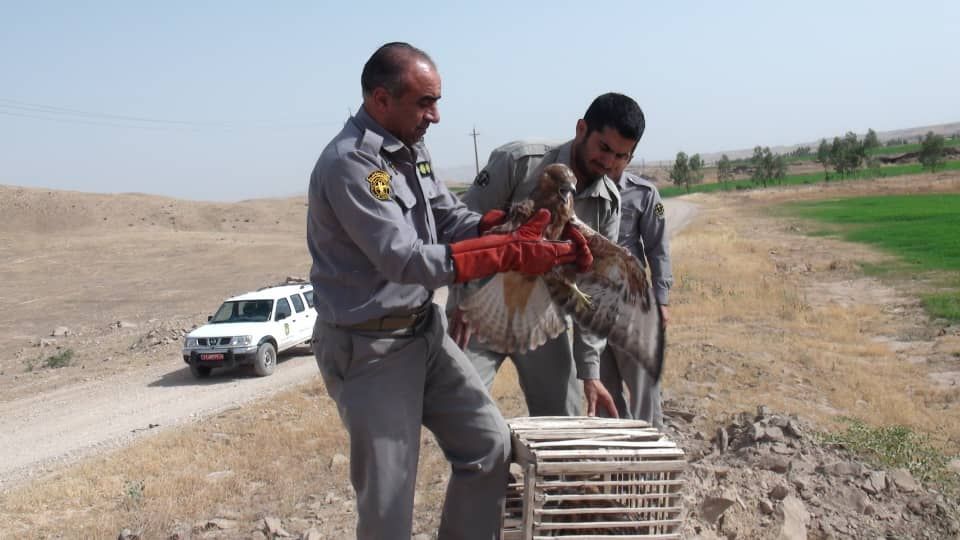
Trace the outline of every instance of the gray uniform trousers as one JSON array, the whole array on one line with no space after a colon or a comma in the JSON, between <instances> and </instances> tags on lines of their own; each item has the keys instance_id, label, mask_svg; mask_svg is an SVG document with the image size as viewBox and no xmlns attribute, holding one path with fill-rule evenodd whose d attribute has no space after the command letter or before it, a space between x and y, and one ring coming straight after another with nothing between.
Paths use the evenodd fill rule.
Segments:
<instances>
[{"instance_id":1,"label":"gray uniform trousers","mask_svg":"<svg viewBox=\"0 0 960 540\"><path fill-rule=\"evenodd\" d=\"M612 348L607 347L602 354L600 365L600 379L603 384L611 393L620 418L646 420L659 429L663 426L663 420L661 400L661 386L659 381L654 383L652 377L635 362L621 359ZM637 391L627 391L624 387L626 381L629 387ZM629 404L624 397L625 393L629 394ZM598 407L598 414L607 415Z\"/></svg>"},{"instance_id":2,"label":"gray uniform trousers","mask_svg":"<svg viewBox=\"0 0 960 540\"><path fill-rule=\"evenodd\" d=\"M584 398L581 384L574 374L573 353L569 334L565 332L536 349L525 353L510 355L518 373L519 383L523 392L530 416L584 416ZM487 350L482 343L472 339L464 351L489 391L492 387L496 374L507 355Z\"/></svg>"},{"instance_id":3,"label":"gray uniform trousers","mask_svg":"<svg viewBox=\"0 0 960 540\"><path fill-rule=\"evenodd\" d=\"M419 456L421 424L431 430L452 466L438 539L490 539L498 537L510 455L510 436L505 421L463 353L446 334L440 311L433 305L428 316L412 330L368 332L348 331L318 320L314 332L314 353L329 394L337 405L342 420L350 436L351 480L357 495L357 539L409 539L411 535L415 484Z\"/></svg>"}]
</instances>

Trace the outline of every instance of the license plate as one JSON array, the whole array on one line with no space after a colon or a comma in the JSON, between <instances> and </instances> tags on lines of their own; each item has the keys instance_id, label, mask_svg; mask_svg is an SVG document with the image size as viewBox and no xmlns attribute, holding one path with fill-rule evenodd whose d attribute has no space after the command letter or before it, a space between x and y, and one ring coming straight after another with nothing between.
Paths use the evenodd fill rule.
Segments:
<instances>
[{"instance_id":1,"label":"license plate","mask_svg":"<svg viewBox=\"0 0 960 540\"><path fill-rule=\"evenodd\" d=\"M200 360L205 361L220 361L224 360L224 353L208 353L200 355Z\"/></svg>"}]
</instances>

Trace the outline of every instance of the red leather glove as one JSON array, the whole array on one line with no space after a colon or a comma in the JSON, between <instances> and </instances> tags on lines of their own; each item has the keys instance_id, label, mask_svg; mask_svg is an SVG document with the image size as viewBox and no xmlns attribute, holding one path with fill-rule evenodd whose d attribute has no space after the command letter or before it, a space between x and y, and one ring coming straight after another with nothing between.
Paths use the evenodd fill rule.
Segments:
<instances>
[{"instance_id":1,"label":"red leather glove","mask_svg":"<svg viewBox=\"0 0 960 540\"><path fill-rule=\"evenodd\" d=\"M593 257L588 245L588 241L576 226L569 222L565 226L561 238L572 241L577 248L578 254L576 260L577 268L580 273L589 271L593 263Z\"/></svg>"},{"instance_id":2,"label":"red leather glove","mask_svg":"<svg viewBox=\"0 0 960 540\"><path fill-rule=\"evenodd\" d=\"M459 283L487 277L500 272L517 271L531 275L539 275L545 273L557 265L577 262L577 248L573 243L549 241L542 238L543 231L550 221L550 211L542 209L517 230L508 234L493 234L458 242L450 245L456 276L455 282Z\"/></svg>"},{"instance_id":3,"label":"red leather glove","mask_svg":"<svg viewBox=\"0 0 960 540\"><path fill-rule=\"evenodd\" d=\"M503 224L506 220L507 216L506 212L498 209L494 209L483 215L478 225L478 234L482 236L493 227Z\"/></svg>"}]
</instances>

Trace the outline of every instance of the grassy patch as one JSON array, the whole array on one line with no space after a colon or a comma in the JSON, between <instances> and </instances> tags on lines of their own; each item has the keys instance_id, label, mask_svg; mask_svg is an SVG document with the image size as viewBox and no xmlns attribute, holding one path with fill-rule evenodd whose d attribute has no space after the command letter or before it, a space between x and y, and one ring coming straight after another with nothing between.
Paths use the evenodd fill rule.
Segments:
<instances>
[{"instance_id":1,"label":"grassy patch","mask_svg":"<svg viewBox=\"0 0 960 540\"><path fill-rule=\"evenodd\" d=\"M43 363L46 367L54 369L69 366L71 363L74 353L72 349L68 348L46 358Z\"/></svg>"},{"instance_id":2,"label":"grassy patch","mask_svg":"<svg viewBox=\"0 0 960 540\"><path fill-rule=\"evenodd\" d=\"M787 212L802 217L828 223L834 227L837 235L847 240L874 245L898 256L902 263L889 266L863 265L866 273L880 276L924 272L949 272L945 279L955 285L960 267L960 214L960 194L922 194L852 198L792 203L783 207ZM924 296L924 305L933 316L960 321L960 291L950 290Z\"/></svg>"},{"instance_id":3,"label":"grassy patch","mask_svg":"<svg viewBox=\"0 0 960 540\"><path fill-rule=\"evenodd\" d=\"M960 211L960 194L926 194L916 195L865 197L794 203L787 206L794 214L842 226L841 236L848 240L876 245L898 255L921 270L960 270Z\"/></svg>"},{"instance_id":4,"label":"grassy patch","mask_svg":"<svg viewBox=\"0 0 960 540\"><path fill-rule=\"evenodd\" d=\"M923 295L922 300L925 308L932 316L943 318L950 320L960 320L960 292L955 291L946 293Z\"/></svg>"},{"instance_id":5,"label":"grassy patch","mask_svg":"<svg viewBox=\"0 0 960 540\"><path fill-rule=\"evenodd\" d=\"M853 418L841 417L841 422L847 425L845 430L822 435L822 440L827 443L839 445L865 458L876 465L888 468L904 468L920 481L956 492L960 485L957 475L948 468L950 458L931 445L928 436L916 433L907 427L898 425L891 426L871 427L859 420Z\"/></svg>"},{"instance_id":6,"label":"grassy patch","mask_svg":"<svg viewBox=\"0 0 960 540\"><path fill-rule=\"evenodd\" d=\"M835 182L899 176L911 174L919 174L925 171L919 163L912 164L884 166L872 169L862 169L853 174L840 178L833 172L828 177L826 172L820 172L804 174L790 175L781 181L769 181L766 187L812 184L823 182ZM765 186L748 179L723 183L708 183L691 186L689 193L706 193L722 191L733 191L757 189L761 189ZM686 188L678 186L666 186L659 190L663 198L687 194ZM960 160L947 161L942 171L960 170Z\"/></svg>"}]
</instances>

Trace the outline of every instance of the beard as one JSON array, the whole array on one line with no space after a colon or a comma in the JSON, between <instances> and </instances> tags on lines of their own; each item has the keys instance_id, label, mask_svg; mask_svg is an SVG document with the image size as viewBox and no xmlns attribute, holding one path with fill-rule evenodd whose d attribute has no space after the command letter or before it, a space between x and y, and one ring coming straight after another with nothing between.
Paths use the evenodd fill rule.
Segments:
<instances>
[{"instance_id":1,"label":"beard","mask_svg":"<svg viewBox=\"0 0 960 540\"><path fill-rule=\"evenodd\" d=\"M583 178L589 185L604 176L602 172L592 171L584 156L586 152L586 139L574 144L573 152L572 165L575 172L579 178Z\"/></svg>"}]
</instances>

